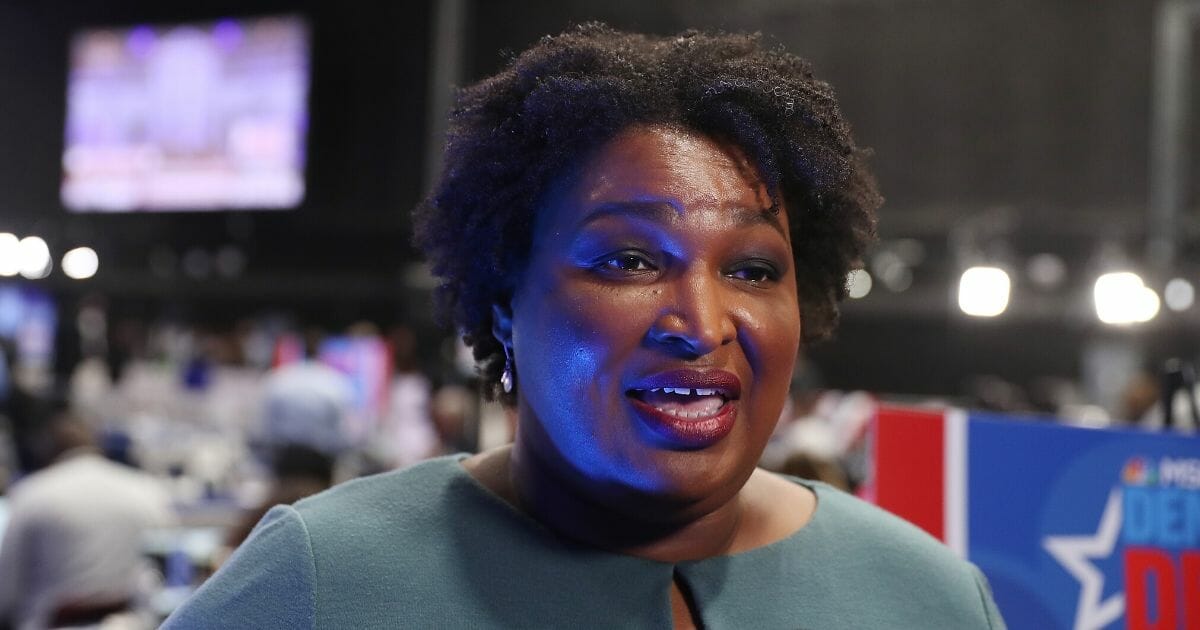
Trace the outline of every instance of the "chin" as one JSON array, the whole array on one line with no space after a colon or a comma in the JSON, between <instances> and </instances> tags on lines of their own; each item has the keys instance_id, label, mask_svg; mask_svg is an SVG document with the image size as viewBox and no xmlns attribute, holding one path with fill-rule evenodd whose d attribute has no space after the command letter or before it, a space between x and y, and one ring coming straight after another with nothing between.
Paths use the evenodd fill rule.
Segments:
<instances>
[{"instance_id":1,"label":"chin","mask_svg":"<svg viewBox=\"0 0 1200 630\"><path fill-rule=\"evenodd\" d=\"M652 467L640 476L643 482L633 489L647 501L714 508L725 503L738 493L756 467L756 462L743 459L741 450L734 444L728 444L729 448L712 447L701 450L663 450L655 453Z\"/></svg>"},{"instance_id":2,"label":"chin","mask_svg":"<svg viewBox=\"0 0 1200 630\"><path fill-rule=\"evenodd\" d=\"M622 430L581 440L579 436L588 432L576 423L574 430L547 432L541 423L534 424L525 441L530 450L538 454L543 464L560 472L556 475L573 486L575 492L614 507L629 506L654 512L653 506L694 506L702 512L714 509L734 497L755 470L762 447L754 448L745 416L739 417L732 431L722 439L700 449L665 442L654 431L626 413L627 409L618 409L605 415L609 418L625 416L629 421Z\"/></svg>"}]
</instances>

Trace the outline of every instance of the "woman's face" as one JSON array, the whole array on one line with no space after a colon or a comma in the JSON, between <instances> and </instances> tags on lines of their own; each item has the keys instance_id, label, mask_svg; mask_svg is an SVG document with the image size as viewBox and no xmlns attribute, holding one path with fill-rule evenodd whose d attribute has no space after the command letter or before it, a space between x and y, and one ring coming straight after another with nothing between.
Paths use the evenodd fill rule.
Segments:
<instances>
[{"instance_id":1,"label":"woman's face","mask_svg":"<svg viewBox=\"0 0 1200 630\"><path fill-rule=\"evenodd\" d=\"M786 211L774 209L756 171L737 148L682 129L635 125L605 144L578 169L556 183L539 209L529 264L513 296L511 328L514 359L520 379L518 445L577 488L600 499L636 496L674 499L691 505L716 507L736 494L753 470L782 410L800 340L800 317Z\"/></svg>"}]
</instances>

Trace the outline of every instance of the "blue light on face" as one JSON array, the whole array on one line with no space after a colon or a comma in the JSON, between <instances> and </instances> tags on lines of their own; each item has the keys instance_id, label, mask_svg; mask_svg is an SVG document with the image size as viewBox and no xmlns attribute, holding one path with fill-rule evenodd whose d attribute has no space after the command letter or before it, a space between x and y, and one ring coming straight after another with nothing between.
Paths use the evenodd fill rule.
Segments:
<instances>
[{"instance_id":1,"label":"blue light on face","mask_svg":"<svg viewBox=\"0 0 1200 630\"><path fill-rule=\"evenodd\" d=\"M522 397L531 405L534 416L529 419L538 424L561 459L569 463L577 475L604 484L614 483L635 488L652 488L658 472L637 465L614 449L614 435L628 437L634 428L620 425L626 421L620 417L609 417L605 392L618 393L621 385L608 376L612 370L612 340L585 325L586 313L569 308L550 317L556 324L516 329L514 336L515 358L521 378ZM531 275L522 292L529 303L572 304L552 288L550 278ZM534 317L546 314L544 309L534 307ZM523 315L519 304L514 311ZM520 334L529 330L533 333L527 336Z\"/></svg>"},{"instance_id":2,"label":"blue light on face","mask_svg":"<svg viewBox=\"0 0 1200 630\"><path fill-rule=\"evenodd\" d=\"M521 426L517 447L540 452L573 479L590 480L593 491L667 495L699 501L736 492L756 463L781 408L800 335L794 280L786 264L792 257L784 225L760 220L760 192L729 148L689 132L646 127L630 129L611 140L573 177L555 186L539 208L529 260L512 301L512 337L520 382ZM658 375L683 369L731 372L744 385L736 410L736 430L698 449L658 431L630 391Z\"/></svg>"}]
</instances>

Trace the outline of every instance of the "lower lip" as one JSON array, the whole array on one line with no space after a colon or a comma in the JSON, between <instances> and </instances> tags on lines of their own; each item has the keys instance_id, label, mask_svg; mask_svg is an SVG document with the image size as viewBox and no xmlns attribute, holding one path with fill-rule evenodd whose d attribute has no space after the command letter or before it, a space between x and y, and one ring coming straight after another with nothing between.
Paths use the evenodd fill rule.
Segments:
<instances>
[{"instance_id":1,"label":"lower lip","mask_svg":"<svg viewBox=\"0 0 1200 630\"><path fill-rule=\"evenodd\" d=\"M673 444L683 448L696 449L708 447L723 439L733 428L736 417L736 400L727 401L715 416L697 419L684 419L661 411L649 404L636 398L630 398L633 406L638 415L650 429Z\"/></svg>"}]
</instances>

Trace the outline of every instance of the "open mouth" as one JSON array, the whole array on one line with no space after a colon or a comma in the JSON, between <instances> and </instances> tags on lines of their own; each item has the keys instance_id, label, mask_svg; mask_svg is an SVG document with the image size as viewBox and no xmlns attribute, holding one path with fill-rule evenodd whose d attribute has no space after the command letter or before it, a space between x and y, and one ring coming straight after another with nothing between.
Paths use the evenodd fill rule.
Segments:
<instances>
[{"instance_id":1,"label":"open mouth","mask_svg":"<svg viewBox=\"0 0 1200 630\"><path fill-rule=\"evenodd\" d=\"M700 420L713 417L719 414L730 399L729 393L717 388L656 387L647 389L632 389L626 394L652 407L657 411L669 416L685 420Z\"/></svg>"}]
</instances>

